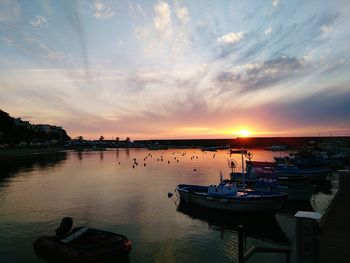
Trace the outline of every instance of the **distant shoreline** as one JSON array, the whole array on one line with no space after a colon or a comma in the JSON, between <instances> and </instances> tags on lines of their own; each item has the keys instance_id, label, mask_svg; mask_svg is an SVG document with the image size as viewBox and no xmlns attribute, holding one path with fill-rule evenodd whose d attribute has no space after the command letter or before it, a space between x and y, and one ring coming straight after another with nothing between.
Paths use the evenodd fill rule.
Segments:
<instances>
[{"instance_id":1,"label":"distant shoreline","mask_svg":"<svg viewBox=\"0 0 350 263\"><path fill-rule=\"evenodd\" d=\"M332 137L251 137L231 139L192 139L160 140L136 140L129 145L116 145L115 140L105 140L93 145L87 143L89 142L84 140L84 144L79 145L59 146L32 148L5 148L0 149L0 158L3 159L38 154L43 154L73 150L84 150L88 149L101 150L108 148L142 148L163 147L177 149L182 149L183 147L190 148L213 147L220 147L222 146L234 148L238 148L242 147L250 149L265 149L269 147L275 147L284 146L288 149L296 149L305 146L315 146L319 143L323 144L336 145L340 142L350 147L350 136L337 137Z\"/></svg>"}]
</instances>

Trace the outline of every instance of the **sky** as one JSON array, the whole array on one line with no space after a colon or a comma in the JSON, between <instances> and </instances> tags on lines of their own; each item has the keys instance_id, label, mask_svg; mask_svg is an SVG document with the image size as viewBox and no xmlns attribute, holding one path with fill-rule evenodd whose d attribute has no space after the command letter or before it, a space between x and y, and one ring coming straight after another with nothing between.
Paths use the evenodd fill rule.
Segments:
<instances>
[{"instance_id":1,"label":"sky","mask_svg":"<svg viewBox=\"0 0 350 263\"><path fill-rule=\"evenodd\" d=\"M0 0L0 109L32 123L46 123L63 127L72 138L80 136L94 140L102 135L107 139L128 137L132 139L227 138L240 136L242 130L247 130L254 136L335 136L350 135L350 2L337 0L294 1L278 0L235 1L173 0L169 1L49 0Z\"/></svg>"}]
</instances>

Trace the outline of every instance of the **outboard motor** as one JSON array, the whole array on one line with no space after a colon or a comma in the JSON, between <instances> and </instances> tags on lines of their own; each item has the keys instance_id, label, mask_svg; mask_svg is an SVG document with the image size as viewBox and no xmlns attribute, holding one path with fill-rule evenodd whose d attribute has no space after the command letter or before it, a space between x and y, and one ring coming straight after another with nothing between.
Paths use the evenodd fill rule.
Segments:
<instances>
[{"instance_id":1,"label":"outboard motor","mask_svg":"<svg viewBox=\"0 0 350 263\"><path fill-rule=\"evenodd\" d=\"M59 227L55 230L56 232L56 236L60 238L65 237L70 231L73 225L73 219L70 217L64 217L61 222Z\"/></svg>"}]
</instances>

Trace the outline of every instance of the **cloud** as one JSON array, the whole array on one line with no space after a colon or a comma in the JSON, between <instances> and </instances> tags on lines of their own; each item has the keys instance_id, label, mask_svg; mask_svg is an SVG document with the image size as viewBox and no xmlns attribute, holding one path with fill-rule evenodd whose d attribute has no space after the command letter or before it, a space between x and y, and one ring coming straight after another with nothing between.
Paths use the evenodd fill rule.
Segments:
<instances>
[{"instance_id":1,"label":"cloud","mask_svg":"<svg viewBox=\"0 0 350 263\"><path fill-rule=\"evenodd\" d=\"M46 29L49 25L46 18L42 16L36 16L36 20L31 20L29 23L35 28L46 27Z\"/></svg>"},{"instance_id":2,"label":"cloud","mask_svg":"<svg viewBox=\"0 0 350 263\"><path fill-rule=\"evenodd\" d=\"M183 8L177 8L176 11L176 15L179 20L183 23L188 23L189 19L189 12L187 8L185 7L181 7Z\"/></svg>"},{"instance_id":3,"label":"cloud","mask_svg":"<svg viewBox=\"0 0 350 263\"><path fill-rule=\"evenodd\" d=\"M239 42L242 38L243 40L244 36L243 32L232 32L217 38L218 43L225 44L233 44Z\"/></svg>"},{"instance_id":4,"label":"cloud","mask_svg":"<svg viewBox=\"0 0 350 263\"><path fill-rule=\"evenodd\" d=\"M146 12L144 8L139 4L136 4L130 1L128 9L132 19L146 18Z\"/></svg>"},{"instance_id":5,"label":"cloud","mask_svg":"<svg viewBox=\"0 0 350 263\"><path fill-rule=\"evenodd\" d=\"M96 0L94 6L94 17L95 17L99 19L106 20L114 16L115 14L112 7L112 2L100 0Z\"/></svg>"},{"instance_id":6,"label":"cloud","mask_svg":"<svg viewBox=\"0 0 350 263\"><path fill-rule=\"evenodd\" d=\"M20 16L21 12L21 10L19 2L16 0L1 0L0 3L0 21L11 21L15 20Z\"/></svg>"},{"instance_id":7,"label":"cloud","mask_svg":"<svg viewBox=\"0 0 350 263\"><path fill-rule=\"evenodd\" d=\"M44 42L43 41L33 37L26 37L25 40L27 45L26 50L30 53L41 56L41 57L46 58L53 61L65 64L72 58L62 52L53 50Z\"/></svg>"},{"instance_id":8,"label":"cloud","mask_svg":"<svg viewBox=\"0 0 350 263\"><path fill-rule=\"evenodd\" d=\"M289 119L290 126L301 127L311 127L317 131L318 127L327 127L328 130L336 129L342 127L350 130L350 126L349 122L345 121L350 114L350 91L346 87L349 84L345 84L345 87L338 86L330 86L323 90L316 93L311 96L303 97L298 100L288 102L278 103L266 106L271 114L275 115L276 121L284 119ZM278 115L272 113L278 111Z\"/></svg>"},{"instance_id":9,"label":"cloud","mask_svg":"<svg viewBox=\"0 0 350 263\"><path fill-rule=\"evenodd\" d=\"M273 0L272 3L273 6L276 7L278 6L279 2L279 0Z\"/></svg>"},{"instance_id":10,"label":"cloud","mask_svg":"<svg viewBox=\"0 0 350 263\"><path fill-rule=\"evenodd\" d=\"M142 65L144 62L158 65L160 67L165 67L171 70L179 64L184 63L188 64L189 57L194 57L196 52L193 49L193 37L190 23L187 23L188 19L188 8L183 6L178 7L176 3L174 9L167 3L161 1L152 6L154 13L149 13L144 17L137 17L137 22L133 28L133 32L139 46L139 57L143 56ZM135 7L131 11L131 15L135 15ZM149 23L149 17L153 15L152 23ZM182 10L181 12L177 14L177 10Z\"/></svg>"},{"instance_id":11,"label":"cloud","mask_svg":"<svg viewBox=\"0 0 350 263\"><path fill-rule=\"evenodd\" d=\"M171 36L172 32L171 23L171 11L169 6L167 3L160 1L154 6L154 10L156 14L153 21L154 21L154 26L159 32L165 36Z\"/></svg>"},{"instance_id":12,"label":"cloud","mask_svg":"<svg viewBox=\"0 0 350 263\"><path fill-rule=\"evenodd\" d=\"M325 25L327 24L323 25L322 25L320 29L322 33L323 38L324 37L326 37L333 31L333 27L329 25Z\"/></svg>"},{"instance_id":13,"label":"cloud","mask_svg":"<svg viewBox=\"0 0 350 263\"><path fill-rule=\"evenodd\" d=\"M268 35L272 33L272 28L270 27L268 28L264 31L265 35Z\"/></svg>"},{"instance_id":14,"label":"cloud","mask_svg":"<svg viewBox=\"0 0 350 263\"><path fill-rule=\"evenodd\" d=\"M14 45L14 41L4 36L1 37L1 38L4 43L8 46L13 46Z\"/></svg>"},{"instance_id":15,"label":"cloud","mask_svg":"<svg viewBox=\"0 0 350 263\"><path fill-rule=\"evenodd\" d=\"M222 72L218 75L216 79L222 86L226 90L229 88L237 88L242 91L251 91L260 89L277 84L282 81L285 81L290 79L294 80L302 75L302 71L305 67L305 63L303 59L299 59L294 57L282 56L275 59L269 60L261 64L247 64L237 70L237 72L233 71L226 72Z\"/></svg>"}]
</instances>

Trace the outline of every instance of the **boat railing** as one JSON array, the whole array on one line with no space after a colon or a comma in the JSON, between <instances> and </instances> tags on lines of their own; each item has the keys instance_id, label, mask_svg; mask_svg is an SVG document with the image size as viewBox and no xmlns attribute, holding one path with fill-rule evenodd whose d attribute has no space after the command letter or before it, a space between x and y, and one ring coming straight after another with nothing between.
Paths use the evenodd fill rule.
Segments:
<instances>
[{"instance_id":1,"label":"boat railing","mask_svg":"<svg viewBox=\"0 0 350 263\"><path fill-rule=\"evenodd\" d=\"M255 246L251 247L248 251L245 251L245 236L244 229L243 225L239 225L238 230L238 263L245 263L250 257L256 253L272 253L285 254L286 256L286 263L290 263L290 255L292 251L290 249L284 248L279 248L265 247Z\"/></svg>"}]
</instances>

